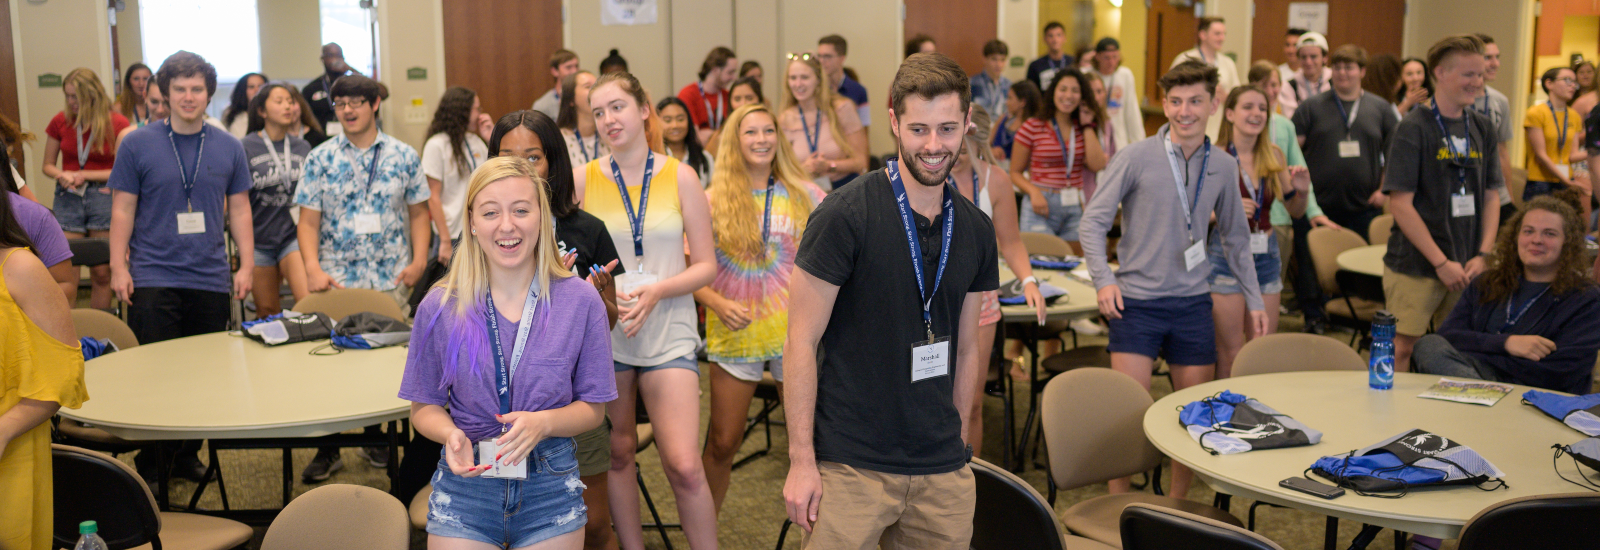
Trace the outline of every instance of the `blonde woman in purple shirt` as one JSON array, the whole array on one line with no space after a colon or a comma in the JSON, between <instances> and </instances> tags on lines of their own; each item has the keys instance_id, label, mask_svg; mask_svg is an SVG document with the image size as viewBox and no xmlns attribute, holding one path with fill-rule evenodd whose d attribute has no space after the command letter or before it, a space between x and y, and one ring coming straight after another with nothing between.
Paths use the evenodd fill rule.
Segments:
<instances>
[{"instance_id":1,"label":"blonde woman in purple shirt","mask_svg":"<svg viewBox=\"0 0 1600 550\"><path fill-rule=\"evenodd\" d=\"M580 548L587 516L572 437L601 425L605 403L616 398L606 307L592 285L568 271L558 259L545 186L530 163L518 157L496 157L477 168L469 185L464 216L468 231L445 279L429 292L419 308L399 397L412 401L412 419L419 433L445 446L432 482L427 529L430 548L508 547L513 548Z\"/></svg>"}]
</instances>

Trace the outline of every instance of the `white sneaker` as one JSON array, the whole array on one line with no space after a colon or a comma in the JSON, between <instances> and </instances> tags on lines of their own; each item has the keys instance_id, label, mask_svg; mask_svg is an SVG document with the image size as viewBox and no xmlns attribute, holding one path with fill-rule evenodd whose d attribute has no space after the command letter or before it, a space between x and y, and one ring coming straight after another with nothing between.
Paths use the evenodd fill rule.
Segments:
<instances>
[{"instance_id":1,"label":"white sneaker","mask_svg":"<svg viewBox=\"0 0 1600 550\"><path fill-rule=\"evenodd\" d=\"M1090 336L1100 335L1104 333L1106 329L1092 319L1079 319L1070 323L1070 328L1079 334Z\"/></svg>"}]
</instances>

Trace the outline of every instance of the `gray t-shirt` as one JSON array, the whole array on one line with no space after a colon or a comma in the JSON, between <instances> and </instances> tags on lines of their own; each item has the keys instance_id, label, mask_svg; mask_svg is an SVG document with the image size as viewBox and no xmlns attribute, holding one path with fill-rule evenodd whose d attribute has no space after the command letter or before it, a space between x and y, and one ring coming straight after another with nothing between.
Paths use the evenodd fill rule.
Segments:
<instances>
[{"instance_id":1,"label":"gray t-shirt","mask_svg":"<svg viewBox=\"0 0 1600 550\"><path fill-rule=\"evenodd\" d=\"M1380 184L1384 151L1397 123L1395 108L1379 96L1365 92L1357 102L1341 101L1332 90L1309 98L1296 109L1293 118L1297 135L1305 137L1303 151L1318 202L1325 211L1340 213L1354 213L1369 210L1368 199ZM1348 139L1359 142L1359 156L1347 158L1340 155L1340 143ZM1357 112L1353 124L1347 124L1352 105Z\"/></svg>"},{"instance_id":2,"label":"gray t-shirt","mask_svg":"<svg viewBox=\"0 0 1600 550\"><path fill-rule=\"evenodd\" d=\"M1506 95L1491 87L1485 86L1485 95L1477 98L1471 107L1486 116L1494 129L1492 135L1496 137L1497 142L1503 144L1511 142L1515 129L1511 125L1510 104Z\"/></svg>"},{"instance_id":3,"label":"gray t-shirt","mask_svg":"<svg viewBox=\"0 0 1600 550\"><path fill-rule=\"evenodd\" d=\"M1477 255L1483 235L1480 215L1488 208L1498 208L1499 201L1495 191L1503 186L1497 148L1501 145L1492 139L1492 130L1488 117L1470 108L1464 110L1465 118L1436 118L1431 107L1411 110L1398 126L1387 155L1388 163L1383 188L1385 192L1414 192L1413 204L1426 226L1434 242L1450 260L1463 263ZM1431 263L1400 230L1398 223L1394 228L1384 260L1386 268L1412 276L1435 277L1435 271ZM1452 196L1463 191L1472 195L1474 204L1473 216L1452 216ZM1451 145L1457 152L1468 148L1467 160L1463 164L1452 160ZM1449 131L1452 144L1448 144L1440 123Z\"/></svg>"},{"instance_id":4,"label":"gray t-shirt","mask_svg":"<svg viewBox=\"0 0 1600 550\"><path fill-rule=\"evenodd\" d=\"M254 228L254 245L257 250L277 252L296 238L296 228L291 213L295 189L303 172L305 158L311 149L308 142L292 135L285 136L288 142L286 155L284 139L270 145L259 132L246 135L240 142L244 149L252 180L252 187L249 194Z\"/></svg>"},{"instance_id":5,"label":"gray t-shirt","mask_svg":"<svg viewBox=\"0 0 1600 550\"><path fill-rule=\"evenodd\" d=\"M536 100L531 109L543 113L550 117L552 121L558 118L560 105L560 100L558 96L557 89L553 88Z\"/></svg>"}]
</instances>

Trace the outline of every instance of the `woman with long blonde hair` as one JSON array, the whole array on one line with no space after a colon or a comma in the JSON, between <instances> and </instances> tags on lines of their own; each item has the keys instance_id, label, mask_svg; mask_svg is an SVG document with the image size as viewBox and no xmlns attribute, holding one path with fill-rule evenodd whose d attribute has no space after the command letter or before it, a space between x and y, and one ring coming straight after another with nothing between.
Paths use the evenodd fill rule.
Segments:
<instances>
[{"instance_id":1,"label":"woman with long blonde hair","mask_svg":"<svg viewBox=\"0 0 1600 550\"><path fill-rule=\"evenodd\" d=\"M1289 166L1284 153L1272 142L1268 127L1272 115L1269 98L1261 88L1251 85L1235 88L1227 97L1217 145L1238 159L1241 177L1238 183L1250 233L1250 242L1256 269L1257 281L1268 318L1269 333L1277 326L1279 298L1282 290L1280 250L1268 214L1274 201L1282 201L1292 216L1299 217L1305 214L1310 183L1305 167ZM1246 341L1262 336L1251 330L1241 283L1232 273L1224 256L1221 236L1214 230L1207 242L1212 268L1210 283L1217 348L1216 378L1229 378L1234 359Z\"/></svg>"},{"instance_id":2,"label":"woman with long blonde hair","mask_svg":"<svg viewBox=\"0 0 1600 550\"><path fill-rule=\"evenodd\" d=\"M702 460L718 511L729 487L732 462L743 441L746 416L757 385L768 369L781 386L783 348L787 332L789 277L794 268L795 254L811 210L825 195L799 166L770 109L758 103L735 109L724 127L730 130L720 141L716 167L708 190L718 272L711 284L694 292L695 300L706 307L707 359L718 366L711 371L710 424Z\"/></svg>"},{"instance_id":3,"label":"woman with long blonde hair","mask_svg":"<svg viewBox=\"0 0 1600 550\"><path fill-rule=\"evenodd\" d=\"M831 189L847 183L868 169L868 148L866 132L853 102L839 95L818 61L809 53L788 55L782 88L783 93L778 124L797 156L797 162L821 188Z\"/></svg>"},{"instance_id":4,"label":"woman with long blonde hair","mask_svg":"<svg viewBox=\"0 0 1600 550\"><path fill-rule=\"evenodd\" d=\"M61 228L68 238L100 237L109 239L112 204L110 190L106 185L115 159L117 137L129 124L126 118L112 109L112 101L94 72L86 68L79 68L67 73L62 86L66 107L51 120L46 130L48 138L43 156L42 172L57 182L53 210ZM112 303L109 265L91 267L91 308L108 309Z\"/></svg>"},{"instance_id":5,"label":"woman with long blonde hair","mask_svg":"<svg viewBox=\"0 0 1600 550\"><path fill-rule=\"evenodd\" d=\"M412 401L412 420L420 434L445 446L432 481L427 528L430 547L465 547L459 539L509 548L579 548L586 522L573 438L602 424L605 403L615 399L606 308L592 286L562 266L551 226L551 209L544 183L528 160L507 156L488 160L472 174L462 218L468 230L445 278L434 286L419 307L399 397Z\"/></svg>"}]
</instances>

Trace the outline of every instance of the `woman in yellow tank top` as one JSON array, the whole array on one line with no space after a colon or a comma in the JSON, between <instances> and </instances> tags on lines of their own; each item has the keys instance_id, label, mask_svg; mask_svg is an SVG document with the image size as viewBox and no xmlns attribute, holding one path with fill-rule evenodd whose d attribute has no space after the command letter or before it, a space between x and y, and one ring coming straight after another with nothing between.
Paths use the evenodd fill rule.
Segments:
<instances>
[{"instance_id":1,"label":"woman in yellow tank top","mask_svg":"<svg viewBox=\"0 0 1600 550\"><path fill-rule=\"evenodd\" d=\"M625 72L601 76L590 92L591 117L613 153L575 170L575 183L582 208L606 223L625 271L616 277L619 316L611 340L619 398L606 406L612 424L612 467L607 476L614 525L623 549L643 548L634 457L636 450L635 411L636 395L644 395L665 472L673 488L684 532L693 549L715 549L717 532L714 503L699 454L699 376L695 350L700 342L692 293L713 281L717 271L708 202L694 171L661 151L659 122L639 81Z\"/></svg>"},{"instance_id":2,"label":"woman in yellow tank top","mask_svg":"<svg viewBox=\"0 0 1600 550\"><path fill-rule=\"evenodd\" d=\"M48 419L61 407L77 408L87 397L83 381L83 362L66 300L41 261L28 249L32 245L13 215L9 202L17 197L0 190L0 547L9 550L45 550L52 548L53 510L53 483Z\"/></svg>"}]
</instances>

